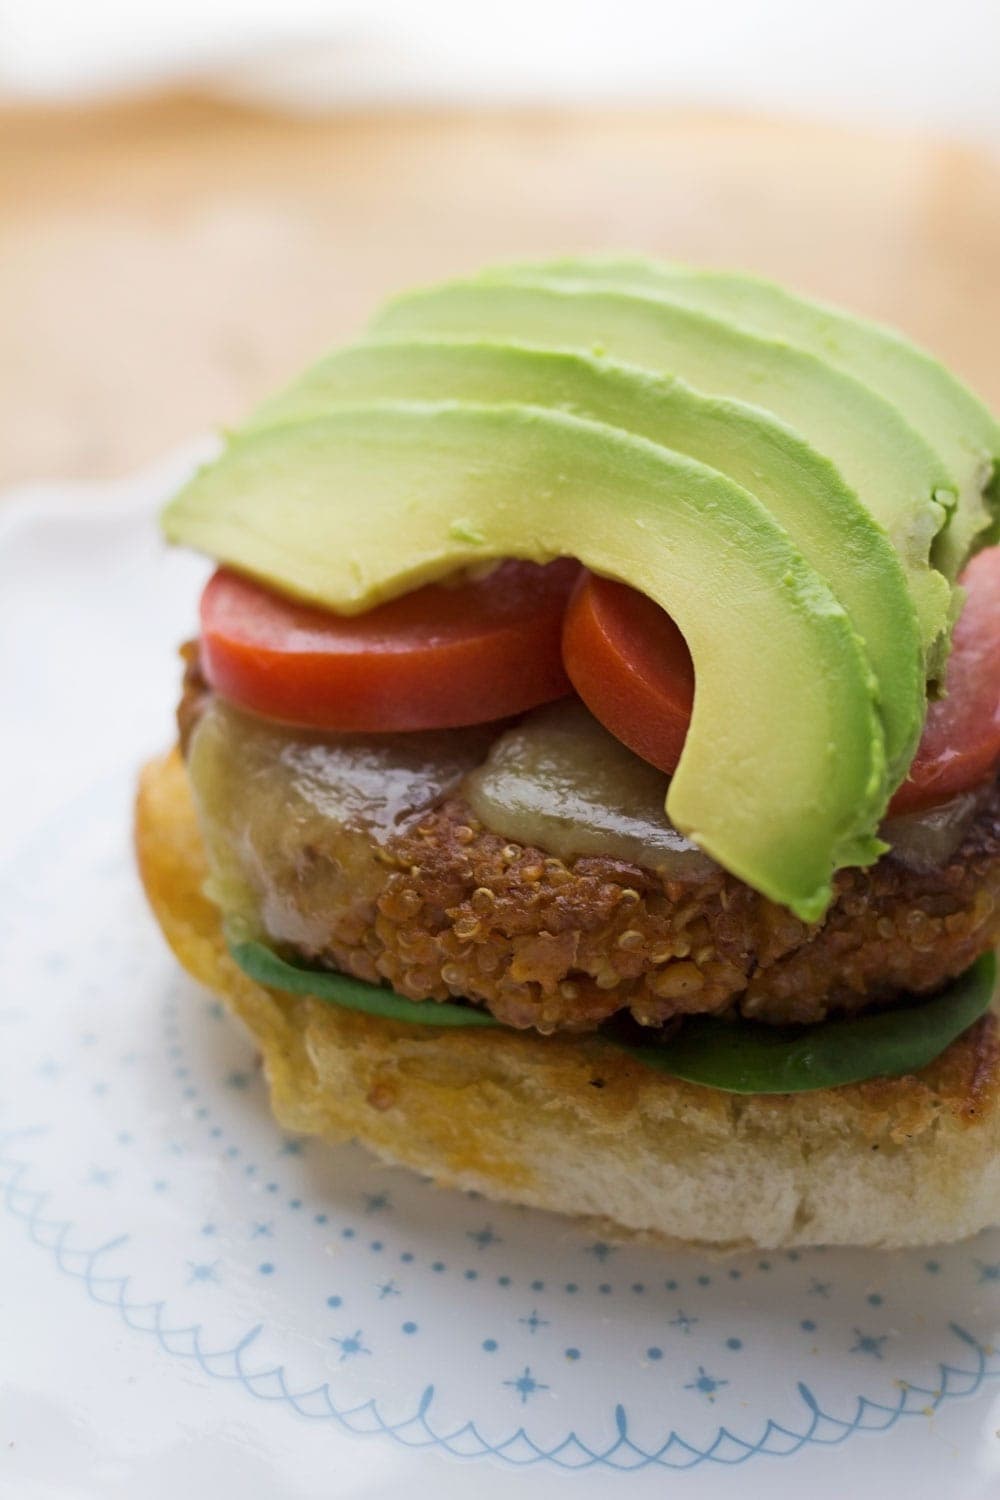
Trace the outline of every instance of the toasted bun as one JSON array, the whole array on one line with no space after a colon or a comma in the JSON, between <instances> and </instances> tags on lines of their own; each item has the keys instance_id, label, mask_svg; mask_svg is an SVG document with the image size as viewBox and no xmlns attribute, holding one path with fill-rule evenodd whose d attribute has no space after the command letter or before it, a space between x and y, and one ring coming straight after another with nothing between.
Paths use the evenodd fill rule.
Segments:
<instances>
[{"instance_id":1,"label":"toasted bun","mask_svg":"<svg viewBox=\"0 0 1000 1500\"><path fill-rule=\"evenodd\" d=\"M252 1032L263 1053L276 1114L285 1129L340 1140L354 1136L384 1160L418 1169L439 1183L554 1211L609 1219L621 1229L719 1249L827 1244L902 1246L960 1239L1000 1220L1000 1042L994 1014L976 1025L917 1076L795 1095L740 1097L670 1079L628 1058L599 1039L505 1031L447 1031L392 1023L269 990L249 980L227 955L217 910L202 893L206 866L184 766L176 753L144 770L137 804L136 837L141 873L152 907L173 950L192 975L226 1000Z\"/></svg>"}]
</instances>

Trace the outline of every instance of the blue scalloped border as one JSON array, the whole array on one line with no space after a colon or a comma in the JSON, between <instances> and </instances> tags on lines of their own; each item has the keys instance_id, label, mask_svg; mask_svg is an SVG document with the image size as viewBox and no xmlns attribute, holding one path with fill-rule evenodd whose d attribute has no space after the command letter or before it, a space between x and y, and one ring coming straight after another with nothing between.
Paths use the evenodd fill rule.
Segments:
<instances>
[{"instance_id":1,"label":"blue scalloped border","mask_svg":"<svg viewBox=\"0 0 1000 1500\"><path fill-rule=\"evenodd\" d=\"M436 1430L431 1419L435 1388L427 1385L410 1417L387 1422L374 1398L352 1406L338 1407L327 1383L297 1390L290 1387L282 1364L250 1370L246 1360L264 1325L253 1327L232 1348L206 1349L202 1324L172 1325L165 1301L139 1302L129 1300L130 1275L103 1272L104 1259L125 1246L131 1237L123 1233L90 1250L74 1243L75 1223L46 1214L52 1195L29 1185L31 1163L8 1154L11 1147L45 1132L21 1129L0 1135L0 1188L4 1210L23 1225L31 1243L50 1252L59 1271L83 1284L92 1302L116 1310L128 1329L154 1336L164 1354L194 1362L210 1378L239 1382L253 1398L286 1404L304 1418L336 1421L343 1429L358 1436L383 1435L414 1449L438 1449L460 1458L494 1457L519 1468L545 1462L566 1471L600 1467L626 1472L652 1467L686 1471L708 1462L734 1468L755 1456L789 1457L808 1446L837 1446L857 1432L887 1432L903 1417L934 1414L946 1401L972 1396L1000 1373L995 1351L955 1324L948 1324L952 1335L976 1355L972 1367L940 1362L934 1388L901 1382L899 1400L894 1407L860 1396L850 1421L826 1414L807 1385L799 1381L797 1390L809 1419L801 1432L768 1419L760 1439L751 1443L721 1426L709 1446L701 1450L672 1431L661 1445L647 1450L629 1435L627 1414L621 1404L614 1409L615 1438L604 1450L593 1449L573 1431L550 1447L542 1447L521 1427L498 1444L489 1442L471 1420L451 1430Z\"/></svg>"}]
</instances>

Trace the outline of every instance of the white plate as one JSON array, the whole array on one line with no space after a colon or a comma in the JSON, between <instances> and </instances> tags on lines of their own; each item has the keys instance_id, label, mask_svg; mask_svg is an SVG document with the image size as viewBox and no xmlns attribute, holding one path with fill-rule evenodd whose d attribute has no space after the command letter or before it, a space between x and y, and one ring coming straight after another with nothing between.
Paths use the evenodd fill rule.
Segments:
<instances>
[{"instance_id":1,"label":"white plate","mask_svg":"<svg viewBox=\"0 0 1000 1500\"><path fill-rule=\"evenodd\" d=\"M901 1254L819 1251L716 1260L600 1241L575 1223L437 1190L415 1176L381 1167L360 1150L285 1139L272 1120L250 1041L174 964L145 909L130 858L129 805L137 764L170 740L179 641L192 631L203 564L160 547L152 510L192 461L188 454L105 495L42 491L0 509L0 677L3 858L0 862L0 1239L3 1269L0 1344L0 1494L35 1497L276 1497L505 1495L604 1494L612 1479L632 1495L872 1497L883 1492L966 1500L1000 1493L1000 1232L951 1248Z\"/></svg>"}]
</instances>

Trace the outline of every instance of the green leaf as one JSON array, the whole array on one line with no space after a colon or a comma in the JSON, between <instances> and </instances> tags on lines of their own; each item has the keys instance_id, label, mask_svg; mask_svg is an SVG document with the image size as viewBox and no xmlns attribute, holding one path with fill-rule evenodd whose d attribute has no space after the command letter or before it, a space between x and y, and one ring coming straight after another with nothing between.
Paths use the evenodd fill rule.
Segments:
<instances>
[{"instance_id":1,"label":"green leaf","mask_svg":"<svg viewBox=\"0 0 1000 1500\"><path fill-rule=\"evenodd\" d=\"M229 952L241 969L252 979L261 984L291 993L310 996L342 1007L391 1020L441 1027L495 1027L501 1025L489 1012L464 1005L405 999L392 991L333 971L296 966L285 961L266 946L255 941L228 941Z\"/></svg>"},{"instance_id":2,"label":"green leaf","mask_svg":"<svg viewBox=\"0 0 1000 1500\"><path fill-rule=\"evenodd\" d=\"M997 980L997 957L989 952L935 997L852 1019L837 1019L800 1027L773 1027L757 1022L705 1016L688 1017L668 1042L634 1046L607 1032L599 1034L604 1041L654 1069L684 1080L739 1094L779 1094L824 1089L878 1077L894 1077L916 1072L931 1062L989 1009ZM407 1000L390 990L336 972L293 965L259 942L235 938L231 932L227 940L231 956L249 977L272 988L317 999L385 1019L439 1027L495 1027L502 1025L488 1012L469 1005Z\"/></svg>"},{"instance_id":3,"label":"green leaf","mask_svg":"<svg viewBox=\"0 0 1000 1500\"><path fill-rule=\"evenodd\" d=\"M896 1077L916 1072L931 1062L989 1009L996 983L997 967L995 954L987 953L934 998L853 1019L839 1019L793 1028L705 1016L689 1017L671 1040L656 1046L625 1046L624 1050L651 1067L680 1079L739 1094L780 1094L829 1088L879 1077Z\"/></svg>"}]
</instances>

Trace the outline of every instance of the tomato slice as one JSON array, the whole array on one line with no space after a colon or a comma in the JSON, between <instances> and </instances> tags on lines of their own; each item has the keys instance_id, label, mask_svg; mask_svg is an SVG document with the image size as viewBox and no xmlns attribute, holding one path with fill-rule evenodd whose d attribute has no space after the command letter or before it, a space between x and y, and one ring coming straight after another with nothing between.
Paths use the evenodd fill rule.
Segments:
<instances>
[{"instance_id":1,"label":"tomato slice","mask_svg":"<svg viewBox=\"0 0 1000 1500\"><path fill-rule=\"evenodd\" d=\"M206 678L220 696L253 713L290 724L334 731L382 732L457 727L502 718L564 695L571 689L561 660L561 627L567 599L580 570L576 561L561 559L544 566L518 561L506 561L481 580L427 586L351 618L292 601L232 571L220 568L205 587L201 602L201 661Z\"/></svg>"},{"instance_id":2,"label":"tomato slice","mask_svg":"<svg viewBox=\"0 0 1000 1500\"><path fill-rule=\"evenodd\" d=\"M928 807L981 784L995 774L1000 758L1000 547L991 547L978 554L966 567L960 579L967 596L954 631L952 648L945 675L945 696L930 703L924 732L908 777L897 790L890 805L890 813L908 812Z\"/></svg>"},{"instance_id":3,"label":"tomato slice","mask_svg":"<svg viewBox=\"0 0 1000 1500\"><path fill-rule=\"evenodd\" d=\"M621 584L585 572L571 598L564 627L564 662L574 687L597 718L635 753L665 772L673 772L680 756L693 704L695 674L684 640L670 618L648 598ZM961 578L967 596L955 630L945 681L946 695L930 704L924 732L907 780L898 788L889 807L892 814L927 808L989 780L1000 763L1000 546L981 551L967 566Z\"/></svg>"},{"instance_id":4,"label":"tomato slice","mask_svg":"<svg viewBox=\"0 0 1000 1500\"><path fill-rule=\"evenodd\" d=\"M563 660L574 688L599 721L636 754L663 771L673 772L680 757L692 711L694 692L694 669L684 638L670 617L646 596L624 584L586 572L581 578L568 606L563 633Z\"/></svg>"}]
</instances>

